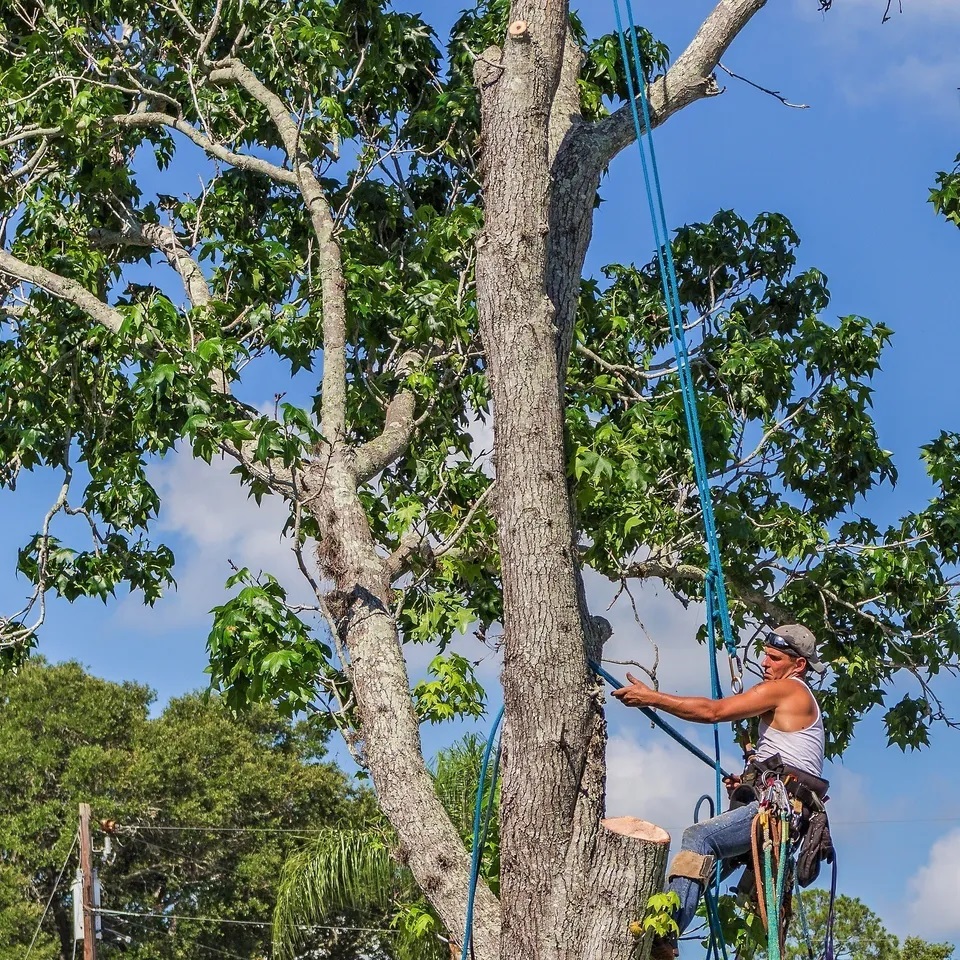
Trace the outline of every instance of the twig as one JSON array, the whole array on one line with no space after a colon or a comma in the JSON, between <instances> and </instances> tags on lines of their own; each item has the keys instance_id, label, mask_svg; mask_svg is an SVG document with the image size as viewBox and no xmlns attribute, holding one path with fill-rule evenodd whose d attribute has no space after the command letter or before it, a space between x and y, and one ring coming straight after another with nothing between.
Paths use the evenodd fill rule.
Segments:
<instances>
[{"instance_id":1,"label":"twig","mask_svg":"<svg viewBox=\"0 0 960 960\"><path fill-rule=\"evenodd\" d=\"M729 76L744 82L758 90L771 96L781 102L784 106L795 109L809 109L809 105L793 103L787 100L781 93L765 87L747 78L732 71L720 62L716 65Z\"/></svg>"}]
</instances>

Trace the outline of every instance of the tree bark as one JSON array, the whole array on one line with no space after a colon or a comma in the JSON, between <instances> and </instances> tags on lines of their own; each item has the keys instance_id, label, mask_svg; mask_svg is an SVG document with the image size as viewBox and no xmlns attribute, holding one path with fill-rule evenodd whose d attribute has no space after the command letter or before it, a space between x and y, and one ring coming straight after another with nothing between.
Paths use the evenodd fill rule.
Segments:
<instances>
[{"instance_id":1,"label":"tree bark","mask_svg":"<svg viewBox=\"0 0 960 960\"><path fill-rule=\"evenodd\" d=\"M362 747L379 803L399 837L401 859L409 866L422 890L431 901L450 931L463 931L471 859L439 799L423 759L418 720L413 707L406 664L391 607L392 594L384 560L377 553L367 518L358 497L351 450L344 449L313 465L303 478L305 505L322 530L317 555L320 571L334 585L327 598L333 628L350 655L350 673L358 708ZM482 884L477 891L473 928L476 955L483 958L496 957L500 925L499 905L487 886Z\"/></svg>"},{"instance_id":2,"label":"tree bark","mask_svg":"<svg viewBox=\"0 0 960 960\"><path fill-rule=\"evenodd\" d=\"M646 944L629 937L628 920L642 918L646 900L661 885L669 837L651 825L633 830L600 821L603 813L605 728L598 695L588 674L587 649L596 640L583 596L576 556L576 535L566 477L563 391L584 261L591 235L593 205L602 172L615 154L634 139L627 106L595 127L580 117L577 82L581 54L567 38L567 2L514 0L504 48L490 48L476 61L475 76L481 99L485 226L478 242L477 273L478 310L493 400L498 493L497 514L503 585L505 715L501 825L502 957L608 960L643 954ZM651 91L654 124L715 90L711 70L733 38L766 0L721 0L686 51Z\"/></svg>"},{"instance_id":3,"label":"tree bark","mask_svg":"<svg viewBox=\"0 0 960 960\"><path fill-rule=\"evenodd\" d=\"M501 554L505 635L503 682L506 713L501 809L501 894L504 907L500 954L505 957L559 958L568 956L579 918L588 846L600 817L602 793L602 731L595 700L589 696L585 640L566 475L561 369L558 364L556 310L547 293L551 113L561 74L567 22L566 3L513 3L511 31L503 51L488 50L478 62L484 136L485 227L478 244L477 279L480 323L488 363L495 416L498 534Z\"/></svg>"}]
</instances>

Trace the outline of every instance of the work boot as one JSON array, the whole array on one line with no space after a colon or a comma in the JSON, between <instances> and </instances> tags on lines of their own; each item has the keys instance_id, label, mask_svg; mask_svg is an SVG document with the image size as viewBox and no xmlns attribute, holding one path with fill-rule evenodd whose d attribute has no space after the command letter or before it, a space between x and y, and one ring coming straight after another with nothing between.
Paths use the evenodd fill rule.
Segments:
<instances>
[{"instance_id":1,"label":"work boot","mask_svg":"<svg viewBox=\"0 0 960 960\"><path fill-rule=\"evenodd\" d=\"M670 936L664 937L654 936L651 952L651 960L672 960L679 956L676 936Z\"/></svg>"}]
</instances>

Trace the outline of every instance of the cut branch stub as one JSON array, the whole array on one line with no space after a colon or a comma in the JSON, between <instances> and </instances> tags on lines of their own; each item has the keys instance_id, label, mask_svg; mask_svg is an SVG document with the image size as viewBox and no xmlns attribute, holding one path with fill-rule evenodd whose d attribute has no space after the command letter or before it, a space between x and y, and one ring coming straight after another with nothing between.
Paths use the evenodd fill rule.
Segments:
<instances>
[{"instance_id":1,"label":"cut branch stub","mask_svg":"<svg viewBox=\"0 0 960 960\"><path fill-rule=\"evenodd\" d=\"M529 39L529 29L527 20L518 19L512 22L508 28L508 34L511 40L518 40Z\"/></svg>"},{"instance_id":2,"label":"cut branch stub","mask_svg":"<svg viewBox=\"0 0 960 960\"><path fill-rule=\"evenodd\" d=\"M662 888L671 835L661 827L634 817L619 817L602 820L589 885L593 893L589 916L584 924L585 938L579 955L587 960L602 960L609 957L637 957L643 946L631 930L631 926L643 920L648 893Z\"/></svg>"}]
</instances>

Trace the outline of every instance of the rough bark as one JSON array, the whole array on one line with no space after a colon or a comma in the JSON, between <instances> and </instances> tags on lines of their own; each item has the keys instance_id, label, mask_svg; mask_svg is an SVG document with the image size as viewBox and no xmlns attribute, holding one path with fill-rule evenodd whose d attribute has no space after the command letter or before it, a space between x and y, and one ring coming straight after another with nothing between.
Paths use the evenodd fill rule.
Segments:
<instances>
[{"instance_id":1,"label":"rough bark","mask_svg":"<svg viewBox=\"0 0 960 960\"><path fill-rule=\"evenodd\" d=\"M573 333L582 268L591 235L593 206L601 174L614 155L634 138L627 107L599 125L587 125L579 115L576 81L580 58L566 34L567 3L516 1L504 47L487 50L475 65L482 110L485 226L478 243L477 274L478 307L494 405L498 532L503 571L505 743L501 819L502 956L549 960L579 956L607 960L644 950L626 934L626 920L636 918L662 879L667 837L655 831L627 838L602 827L605 729L597 691L587 675L587 647L596 640L580 587L563 443L563 384ZM711 73L727 45L765 2L761 0L722 0L674 66L651 90L653 124L716 90Z\"/></svg>"},{"instance_id":2,"label":"rough bark","mask_svg":"<svg viewBox=\"0 0 960 960\"><path fill-rule=\"evenodd\" d=\"M565 468L562 404L554 307L546 293L550 175L549 137L552 102L559 83L566 32L566 3L513 4L513 27L501 55L489 50L478 63L484 134L485 227L478 246L477 273L479 317L489 369L495 416L498 533L501 553L505 636L503 681L506 716L501 816L501 895L504 906L501 956L549 958L566 956L583 873L582 843L571 843L579 827L591 832L601 812L596 808L578 815L578 802L585 793L597 803L600 792L583 788L583 776L596 768L588 760L597 715L587 691L588 677Z\"/></svg>"},{"instance_id":3,"label":"rough bark","mask_svg":"<svg viewBox=\"0 0 960 960\"><path fill-rule=\"evenodd\" d=\"M328 461L314 464L302 478L306 507L316 519L323 534L317 549L319 570L334 584L327 599L334 630L350 655L350 673L357 702L363 755L370 771L380 806L399 835L400 853L447 926L455 934L464 929L470 859L461 840L439 800L423 759L418 719L413 708L406 665L391 608L392 595L384 561L377 552L358 494L350 451L333 452ZM484 884L478 889L473 931L477 957L496 957L500 923L499 904Z\"/></svg>"},{"instance_id":4,"label":"rough bark","mask_svg":"<svg viewBox=\"0 0 960 960\"><path fill-rule=\"evenodd\" d=\"M582 945L577 954L583 960L606 960L612 958L638 957L645 944L630 931L630 922L642 920L646 909L646 901L641 892L659 888L663 881L670 840L670 835L660 827L632 817L602 820L588 883L595 901L591 922L585 928Z\"/></svg>"}]
</instances>

